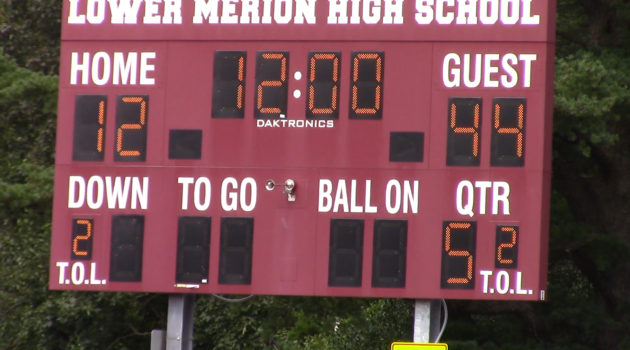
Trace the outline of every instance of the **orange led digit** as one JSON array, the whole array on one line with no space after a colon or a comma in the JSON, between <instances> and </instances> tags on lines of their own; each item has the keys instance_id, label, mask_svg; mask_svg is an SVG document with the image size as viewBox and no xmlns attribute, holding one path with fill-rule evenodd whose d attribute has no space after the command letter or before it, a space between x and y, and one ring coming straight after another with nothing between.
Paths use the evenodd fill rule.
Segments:
<instances>
[{"instance_id":1,"label":"orange led digit","mask_svg":"<svg viewBox=\"0 0 630 350\"><path fill-rule=\"evenodd\" d=\"M72 228L71 259L88 260L92 257L93 224L93 219L88 219L82 218L80 219L73 219Z\"/></svg>"},{"instance_id":2,"label":"orange led digit","mask_svg":"<svg viewBox=\"0 0 630 350\"><path fill-rule=\"evenodd\" d=\"M72 250L74 255L81 256L87 256L89 251L83 250L79 250L78 246L80 240L87 240L91 238L92 234L92 224L90 220L81 219L76 221L77 225L85 225L85 235L77 235L73 240Z\"/></svg>"},{"instance_id":3,"label":"orange led digit","mask_svg":"<svg viewBox=\"0 0 630 350\"><path fill-rule=\"evenodd\" d=\"M125 103L140 103L139 123L125 123L118 127L117 132L116 142L117 151L120 155L125 156L138 156L141 152L138 150L123 150L123 130L138 130L142 129L145 124L146 120L146 101L139 97L123 97L122 100Z\"/></svg>"},{"instance_id":4,"label":"orange led digit","mask_svg":"<svg viewBox=\"0 0 630 350\"><path fill-rule=\"evenodd\" d=\"M494 127L499 134L514 134L516 137L515 153L517 157L523 157L523 132L522 132L524 121L524 108L523 104L519 104L518 108L517 117L517 127L501 127L501 108L500 104L495 104L494 107L495 110L494 115Z\"/></svg>"},{"instance_id":5,"label":"orange led digit","mask_svg":"<svg viewBox=\"0 0 630 350\"><path fill-rule=\"evenodd\" d=\"M263 87L281 87L286 80L286 57L282 54L278 54L266 53L261 56L265 59L270 60L280 60L280 80L264 80L258 85L257 92L257 108L263 113L281 113L282 110L278 107L263 107Z\"/></svg>"},{"instance_id":6,"label":"orange led digit","mask_svg":"<svg viewBox=\"0 0 630 350\"><path fill-rule=\"evenodd\" d=\"M384 52L352 52L351 79L351 90L350 119L382 119L382 103L384 68Z\"/></svg>"},{"instance_id":7,"label":"orange led digit","mask_svg":"<svg viewBox=\"0 0 630 350\"><path fill-rule=\"evenodd\" d=\"M97 142L96 149L100 154L103 150L104 138L103 140L104 134L104 130L105 108L105 102L103 101L99 101L98 110L98 124L99 126L97 130Z\"/></svg>"},{"instance_id":8,"label":"orange led digit","mask_svg":"<svg viewBox=\"0 0 630 350\"><path fill-rule=\"evenodd\" d=\"M447 278L447 283L463 284L467 283L472 279L473 273L472 269L473 265L473 257L468 250L456 250L452 249L451 242L451 229L469 229L472 225L469 223L450 223L446 228L445 237L444 248L449 257L463 257L467 259L466 268L467 266L465 277L451 277Z\"/></svg>"},{"instance_id":9,"label":"orange led digit","mask_svg":"<svg viewBox=\"0 0 630 350\"><path fill-rule=\"evenodd\" d=\"M518 244L518 234L519 226L499 225L496 230L495 267L498 268L517 268Z\"/></svg>"},{"instance_id":10,"label":"orange led digit","mask_svg":"<svg viewBox=\"0 0 630 350\"><path fill-rule=\"evenodd\" d=\"M308 94L306 114L306 118L311 119L338 119L339 82L339 76L340 54L336 52L326 53L317 53L311 52L309 55L309 69L307 86Z\"/></svg>"},{"instance_id":11,"label":"orange led digit","mask_svg":"<svg viewBox=\"0 0 630 350\"><path fill-rule=\"evenodd\" d=\"M279 118L286 115L287 97L287 92L288 86L287 82L288 60L288 52L259 52L257 56L256 79L256 99L255 118Z\"/></svg>"},{"instance_id":12,"label":"orange led digit","mask_svg":"<svg viewBox=\"0 0 630 350\"><path fill-rule=\"evenodd\" d=\"M238 58L238 77L237 94L236 105L239 110L243 110L244 101L243 103L244 97L244 82L245 60L243 56L242 56Z\"/></svg>"},{"instance_id":13,"label":"orange led digit","mask_svg":"<svg viewBox=\"0 0 630 350\"><path fill-rule=\"evenodd\" d=\"M457 222L445 221L443 224L443 238L441 282L442 288L471 289L474 287L476 228L476 222Z\"/></svg>"},{"instance_id":14,"label":"orange led digit","mask_svg":"<svg viewBox=\"0 0 630 350\"><path fill-rule=\"evenodd\" d=\"M115 157L115 161L144 161L146 156L146 132L148 113L148 96L119 96L117 102L116 118Z\"/></svg>"},{"instance_id":15,"label":"orange led digit","mask_svg":"<svg viewBox=\"0 0 630 350\"><path fill-rule=\"evenodd\" d=\"M457 126L457 108L455 104L451 104L450 119L450 126L455 134L471 134L472 136L471 154L474 158L479 156L479 134L480 108L479 104L474 104L473 109L473 123L471 127L463 127Z\"/></svg>"},{"instance_id":16,"label":"orange led digit","mask_svg":"<svg viewBox=\"0 0 630 350\"><path fill-rule=\"evenodd\" d=\"M448 105L447 153L447 165L456 166L478 166L480 163L480 136L481 114L481 98L449 98Z\"/></svg>"},{"instance_id":17,"label":"orange led digit","mask_svg":"<svg viewBox=\"0 0 630 350\"><path fill-rule=\"evenodd\" d=\"M524 166L525 147L524 143L525 123L525 99L521 98L495 98L493 101L493 124L491 140L491 165L496 166Z\"/></svg>"}]
</instances>

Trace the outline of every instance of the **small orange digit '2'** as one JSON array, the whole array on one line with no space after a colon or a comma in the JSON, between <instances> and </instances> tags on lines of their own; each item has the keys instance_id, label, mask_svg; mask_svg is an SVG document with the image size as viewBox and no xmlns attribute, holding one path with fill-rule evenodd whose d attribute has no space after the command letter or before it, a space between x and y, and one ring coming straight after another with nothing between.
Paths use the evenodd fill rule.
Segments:
<instances>
[{"instance_id":1,"label":"small orange digit '2'","mask_svg":"<svg viewBox=\"0 0 630 350\"><path fill-rule=\"evenodd\" d=\"M85 234L74 237L72 247L73 254L77 256L88 256L88 251L83 250L79 250L79 241L84 241L89 240L92 236L92 223L90 220L82 219L77 219L76 222L79 225L85 225Z\"/></svg>"}]
</instances>

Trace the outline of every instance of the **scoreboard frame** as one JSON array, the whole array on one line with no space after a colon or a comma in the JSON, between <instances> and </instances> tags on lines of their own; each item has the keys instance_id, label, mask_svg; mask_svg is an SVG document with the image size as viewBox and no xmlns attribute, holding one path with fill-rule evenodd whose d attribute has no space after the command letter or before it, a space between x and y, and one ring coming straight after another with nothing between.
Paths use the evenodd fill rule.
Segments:
<instances>
[{"instance_id":1,"label":"scoreboard frame","mask_svg":"<svg viewBox=\"0 0 630 350\"><path fill-rule=\"evenodd\" d=\"M147 0L64 0L49 288L62 290L295 295L516 300L545 300L550 184L555 1L539 0L353 0L169 1Z\"/></svg>"}]
</instances>

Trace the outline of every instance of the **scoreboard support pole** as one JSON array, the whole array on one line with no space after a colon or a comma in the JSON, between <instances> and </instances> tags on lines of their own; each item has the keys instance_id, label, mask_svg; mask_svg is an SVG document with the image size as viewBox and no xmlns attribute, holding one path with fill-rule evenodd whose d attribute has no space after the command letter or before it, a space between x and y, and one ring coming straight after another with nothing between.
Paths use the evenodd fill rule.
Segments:
<instances>
[{"instance_id":1,"label":"scoreboard support pole","mask_svg":"<svg viewBox=\"0 0 630 350\"><path fill-rule=\"evenodd\" d=\"M150 350L165 350L166 346L166 334L165 330L161 329L154 329L151 333L151 339Z\"/></svg>"},{"instance_id":2,"label":"scoreboard support pole","mask_svg":"<svg viewBox=\"0 0 630 350\"><path fill-rule=\"evenodd\" d=\"M414 313L414 321L413 342L422 343L427 343L436 342L440 329L441 307L440 300L415 300Z\"/></svg>"},{"instance_id":3,"label":"scoreboard support pole","mask_svg":"<svg viewBox=\"0 0 630 350\"><path fill-rule=\"evenodd\" d=\"M194 314L195 294L176 294L169 296L166 339L166 350L193 350L193 326Z\"/></svg>"}]
</instances>

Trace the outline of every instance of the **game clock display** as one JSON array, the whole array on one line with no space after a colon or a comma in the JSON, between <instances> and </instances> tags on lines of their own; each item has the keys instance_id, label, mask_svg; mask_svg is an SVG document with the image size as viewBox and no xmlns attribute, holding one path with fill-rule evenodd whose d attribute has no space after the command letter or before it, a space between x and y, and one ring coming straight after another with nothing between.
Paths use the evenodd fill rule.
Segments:
<instances>
[{"instance_id":1,"label":"game clock display","mask_svg":"<svg viewBox=\"0 0 630 350\"><path fill-rule=\"evenodd\" d=\"M552 46L546 30L553 18L540 1L520 1L520 19L493 37L507 25L497 20L493 27L480 27L471 22L472 34L462 34L454 13L452 29L430 24L410 38L408 31L423 23L402 4L399 10L405 21L400 27L363 23L350 27L322 23L333 10L314 10L313 36L304 36L301 24L213 25L211 13L181 5L181 23L146 25L139 20L161 9L174 16L178 10L138 5L138 21L117 25L114 14L95 27L100 9L77 0L64 2L64 34L62 38L54 204L49 288L66 290L375 297L545 300L550 166ZM476 15L487 20L495 12L490 8ZM525 42L520 34L532 32L532 39ZM201 25L196 22L199 15L211 22ZM127 16L135 13L131 7L123 11Z\"/></svg>"}]
</instances>

